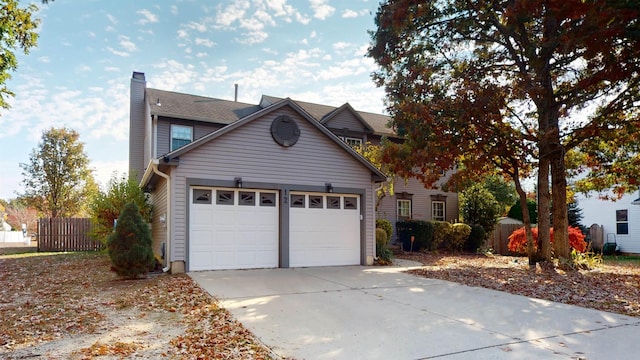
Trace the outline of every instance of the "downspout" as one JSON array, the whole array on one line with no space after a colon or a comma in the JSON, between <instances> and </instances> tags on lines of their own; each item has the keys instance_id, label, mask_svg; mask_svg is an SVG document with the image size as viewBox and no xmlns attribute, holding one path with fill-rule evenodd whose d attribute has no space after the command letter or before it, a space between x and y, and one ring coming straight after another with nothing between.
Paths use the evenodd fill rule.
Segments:
<instances>
[{"instance_id":1,"label":"downspout","mask_svg":"<svg viewBox=\"0 0 640 360\"><path fill-rule=\"evenodd\" d=\"M166 220L166 253L167 265L162 270L166 272L170 271L171 265L170 255L171 253L171 245L170 241L171 237L171 185L170 176L160 171L159 172L157 160L153 160L151 165L154 173L161 177L165 179L167 183L167 189Z\"/></svg>"}]
</instances>

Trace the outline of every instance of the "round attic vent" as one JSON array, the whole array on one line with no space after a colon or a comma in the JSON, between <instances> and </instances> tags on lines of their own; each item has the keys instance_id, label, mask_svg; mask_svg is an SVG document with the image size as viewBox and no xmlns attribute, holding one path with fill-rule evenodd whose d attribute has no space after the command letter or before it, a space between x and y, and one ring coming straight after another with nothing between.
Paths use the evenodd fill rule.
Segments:
<instances>
[{"instance_id":1,"label":"round attic vent","mask_svg":"<svg viewBox=\"0 0 640 360\"><path fill-rule=\"evenodd\" d=\"M297 124L293 119L288 116L282 115L274 119L271 126L271 133L273 138L275 142L282 146L287 147L293 146L298 140L300 135L300 130Z\"/></svg>"}]
</instances>

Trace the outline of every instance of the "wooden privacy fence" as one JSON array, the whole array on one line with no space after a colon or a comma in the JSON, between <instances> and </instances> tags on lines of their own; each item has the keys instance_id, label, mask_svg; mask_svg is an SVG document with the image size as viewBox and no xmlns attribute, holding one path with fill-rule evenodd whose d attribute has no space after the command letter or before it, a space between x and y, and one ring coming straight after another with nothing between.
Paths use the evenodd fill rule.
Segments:
<instances>
[{"instance_id":1,"label":"wooden privacy fence","mask_svg":"<svg viewBox=\"0 0 640 360\"><path fill-rule=\"evenodd\" d=\"M523 224L497 224L493 232L489 237L487 241L487 247L492 248L495 254L506 255L511 255L511 252L507 249L508 239L509 235L514 231L524 226Z\"/></svg>"},{"instance_id":2,"label":"wooden privacy fence","mask_svg":"<svg viewBox=\"0 0 640 360\"><path fill-rule=\"evenodd\" d=\"M89 235L92 229L91 219L85 218L41 218L38 222L38 251L51 251L55 252L74 251L97 251L103 248L102 242L92 239Z\"/></svg>"}]
</instances>

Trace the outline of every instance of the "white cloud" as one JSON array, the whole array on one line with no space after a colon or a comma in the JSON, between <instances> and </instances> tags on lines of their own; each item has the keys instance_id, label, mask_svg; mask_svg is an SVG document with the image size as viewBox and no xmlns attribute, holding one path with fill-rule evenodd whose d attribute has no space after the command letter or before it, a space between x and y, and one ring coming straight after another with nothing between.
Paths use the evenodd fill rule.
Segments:
<instances>
[{"instance_id":1,"label":"white cloud","mask_svg":"<svg viewBox=\"0 0 640 360\"><path fill-rule=\"evenodd\" d=\"M206 32L208 28L206 24L205 23L191 22L185 26L188 27L186 28L202 32Z\"/></svg>"},{"instance_id":2,"label":"white cloud","mask_svg":"<svg viewBox=\"0 0 640 360\"><path fill-rule=\"evenodd\" d=\"M348 9L346 9L342 14L342 18L354 18L358 16L358 13L355 11Z\"/></svg>"},{"instance_id":3,"label":"white cloud","mask_svg":"<svg viewBox=\"0 0 640 360\"><path fill-rule=\"evenodd\" d=\"M109 72L119 72L121 71L120 68L111 66L108 66L103 69L103 70Z\"/></svg>"},{"instance_id":4,"label":"white cloud","mask_svg":"<svg viewBox=\"0 0 640 360\"><path fill-rule=\"evenodd\" d=\"M47 56L42 56L38 58L38 62L39 61L43 63L50 63L50 58Z\"/></svg>"},{"instance_id":5,"label":"white cloud","mask_svg":"<svg viewBox=\"0 0 640 360\"><path fill-rule=\"evenodd\" d=\"M338 43L334 43L332 46L334 50L343 50L351 46L351 44L344 42L336 42Z\"/></svg>"},{"instance_id":6,"label":"white cloud","mask_svg":"<svg viewBox=\"0 0 640 360\"><path fill-rule=\"evenodd\" d=\"M196 38L195 40L195 44L201 46L209 47L210 48L214 46L215 44L216 43L209 39L200 38Z\"/></svg>"},{"instance_id":7,"label":"white cloud","mask_svg":"<svg viewBox=\"0 0 640 360\"><path fill-rule=\"evenodd\" d=\"M123 57L127 57L131 55L128 52L122 51L117 50L111 47L107 47L107 50L113 54L119 56Z\"/></svg>"},{"instance_id":8,"label":"white cloud","mask_svg":"<svg viewBox=\"0 0 640 360\"><path fill-rule=\"evenodd\" d=\"M188 37L189 35L187 31L183 29L179 29L177 32L178 38L183 39Z\"/></svg>"},{"instance_id":9,"label":"white cloud","mask_svg":"<svg viewBox=\"0 0 640 360\"><path fill-rule=\"evenodd\" d=\"M314 12L314 17L321 20L324 20L329 17L335 12L335 8L327 4L327 0L310 0L310 5Z\"/></svg>"},{"instance_id":10,"label":"white cloud","mask_svg":"<svg viewBox=\"0 0 640 360\"><path fill-rule=\"evenodd\" d=\"M253 31L255 32L242 33L243 37L239 38L236 38L236 41L242 44L249 45L251 45L258 44L263 42L269 37L268 33L260 31Z\"/></svg>"},{"instance_id":11,"label":"white cloud","mask_svg":"<svg viewBox=\"0 0 640 360\"><path fill-rule=\"evenodd\" d=\"M137 49L136 45L129 39L129 37L121 35L120 37L119 35L120 45L121 47L130 52L136 51Z\"/></svg>"},{"instance_id":12,"label":"white cloud","mask_svg":"<svg viewBox=\"0 0 640 360\"><path fill-rule=\"evenodd\" d=\"M173 15L177 15L178 13L178 9L176 5L171 5L170 10L172 14Z\"/></svg>"},{"instance_id":13,"label":"white cloud","mask_svg":"<svg viewBox=\"0 0 640 360\"><path fill-rule=\"evenodd\" d=\"M110 22L114 25L117 25L118 23L117 19L112 15L111 14L107 14L106 16Z\"/></svg>"},{"instance_id":14,"label":"white cloud","mask_svg":"<svg viewBox=\"0 0 640 360\"><path fill-rule=\"evenodd\" d=\"M92 68L90 66L86 65L82 65L76 68L76 72L83 73L87 73L92 71Z\"/></svg>"},{"instance_id":15,"label":"white cloud","mask_svg":"<svg viewBox=\"0 0 640 360\"><path fill-rule=\"evenodd\" d=\"M158 16L154 14L150 11L146 9L143 9L135 12L143 17L137 21L137 24L144 25L151 23L156 23L160 20L158 20Z\"/></svg>"},{"instance_id":16,"label":"white cloud","mask_svg":"<svg viewBox=\"0 0 640 360\"><path fill-rule=\"evenodd\" d=\"M245 15L247 10L250 6L250 2L246 0L239 0L229 5L223 9L219 9L216 15L216 24L222 28L229 28L233 23L242 19Z\"/></svg>"}]
</instances>

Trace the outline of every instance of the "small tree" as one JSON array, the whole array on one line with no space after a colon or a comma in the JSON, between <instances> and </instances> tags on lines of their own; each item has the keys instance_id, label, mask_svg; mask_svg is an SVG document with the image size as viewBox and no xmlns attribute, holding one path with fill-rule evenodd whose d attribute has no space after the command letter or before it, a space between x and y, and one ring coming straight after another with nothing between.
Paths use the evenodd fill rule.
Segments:
<instances>
[{"instance_id":1,"label":"small tree","mask_svg":"<svg viewBox=\"0 0 640 360\"><path fill-rule=\"evenodd\" d=\"M479 225L484 228L486 234L490 234L493 230L501 213L500 206L490 191L482 184L475 184L463 191L461 209L464 222L469 225Z\"/></svg>"},{"instance_id":2,"label":"small tree","mask_svg":"<svg viewBox=\"0 0 640 360\"><path fill-rule=\"evenodd\" d=\"M108 239L108 250L112 263L112 270L116 272L119 276L133 279L152 270L155 264L155 260L152 249L152 240L149 227L140 214L139 208L134 202L130 202L123 209L116 226L115 232L110 235Z\"/></svg>"},{"instance_id":3,"label":"small tree","mask_svg":"<svg viewBox=\"0 0 640 360\"><path fill-rule=\"evenodd\" d=\"M115 174L110 180L105 191L100 191L94 198L90 206L90 215L94 224L94 229L92 235L96 240L105 241L113 229L114 220L118 219L122 210L127 203L134 202L139 208L140 214L145 221L151 221L152 208L143 191L138 185L133 177L127 178L124 176L118 178Z\"/></svg>"}]
</instances>

